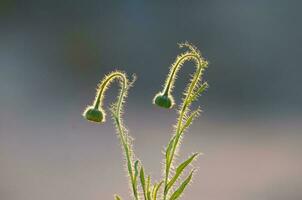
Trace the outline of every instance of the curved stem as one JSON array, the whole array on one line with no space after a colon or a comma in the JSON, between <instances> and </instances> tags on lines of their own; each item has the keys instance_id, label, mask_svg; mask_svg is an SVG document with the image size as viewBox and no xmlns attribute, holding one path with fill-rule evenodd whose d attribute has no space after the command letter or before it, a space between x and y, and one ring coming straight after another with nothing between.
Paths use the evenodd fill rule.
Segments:
<instances>
[{"instance_id":1,"label":"curved stem","mask_svg":"<svg viewBox=\"0 0 302 200\"><path fill-rule=\"evenodd\" d=\"M169 77L163 93L164 95L168 95L170 91L171 85L173 85L175 78L176 73L179 69L181 65L180 64L185 61L185 60L190 58L190 57L195 59L198 60L199 60L199 57L197 55L193 54L187 54L183 56L179 59L177 61L173 66L173 67L168 77Z\"/></svg>"},{"instance_id":2,"label":"curved stem","mask_svg":"<svg viewBox=\"0 0 302 200\"><path fill-rule=\"evenodd\" d=\"M120 79L122 84L122 86L123 90L126 86L127 84L127 79L125 75L123 73L119 72L114 72L105 77L99 87L97 96L94 103L94 107L97 108L101 107L103 102L104 94L106 90L107 89L109 84L115 79ZM121 91L119 99L123 98L122 97L123 92Z\"/></svg>"},{"instance_id":3,"label":"curved stem","mask_svg":"<svg viewBox=\"0 0 302 200\"><path fill-rule=\"evenodd\" d=\"M104 79L100 85L98 92L97 97L95 100L94 105L95 108L100 108L102 105L103 100L105 91L107 90L109 85L114 79L118 79L121 83L121 88L119 96L116 105L116 107L112 110L116 126L117 126L117 131L119 135L127 163L127 168L130 180L131 180L131 184L133 193L135 200L139 200L137 189L137 187L135 183L133 171L132 166L133 166L132 157L133 157L130 143L129 142L130 140L125 132L125 129L122 124L121 114L122 110L122 107L124 99L127 95L128 85L128 81L124 73L118 72L113 72L113 73L109 75Z\"/></svg>"},{"instance_id":4,"label":"curved stem","mask_svg":"<svg viewBox=\"0 0 302 200\"><path fill-rule=\"evenodd\" d=\"M127 87L125 83L123 84L123 88L120 94L120 96L117 104L116 111L115 116L116 114L116 118L115 118L118 129L118 131L120 134L121 140L125 153L127 161L127 166L129 175L131 179L132 188L135 200L136 198L136 200L140 199L138 197L137 188L134 182L135 182L132 167L132 163L131 154L132 150L130 149L131 147L127 141L129 141L129 139L126 139L127 135L124 132L122 124L121 115L123 99L126 93Z\"/></svg>"},{"instance_id":5,"label":"curved stem","mask_svg":"<svg viewBox=\"0 0 302 200\"><path fill-rule=\"evenodd\" d=\"M169 92L170 88L173 83L175 75L182 63L188 59L193 58L197 60L198 66L197 64L197 69L185 95L186 95L181 107L177 124L176 133L173 139L173 143L171 151L171 154L166 161L166 168L165 181L164 196L164 200L166 200L167 199L168 191L167 185L169 181L170 168L174 158L176 150L180 140L180 138L182 134L181 127L186 113L189 105L188 100L198 83L198 81L202 73L203 68L202 61L199 55L191 54L187 54L180 58L175 64L173 69L172 70L164 92L165 94L169 94Z\"/></svg>"}]
</instances>

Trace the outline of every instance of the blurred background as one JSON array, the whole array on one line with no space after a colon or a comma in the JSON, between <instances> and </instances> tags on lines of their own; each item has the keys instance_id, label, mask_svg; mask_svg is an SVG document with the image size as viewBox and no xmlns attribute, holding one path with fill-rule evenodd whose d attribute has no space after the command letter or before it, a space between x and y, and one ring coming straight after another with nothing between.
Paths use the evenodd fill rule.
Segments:
<instances>
[{"instance_id":1,"label":"blurred background","mask_svg":"<svg viewBox=\"0 0 302 200\"><path fill-rule=\"evenodd\" d=\"M204 153L195 164L199 169L190 188L186 191L182 199L225 200L302 200L302 125L301 58L302 50L301 1L263 0L220 1L216 0L159 1L45 0L0 0L0 200L96 200L113 199L113 194L117 193L130 200L120 147L110 120L103 125L89 123L80 116L84 108L93 101L97 82L107 73L115 69L121 69L129 74L136 73L138 77L135 87L131 89L125 111L125 121L135 139L135 150L145 166L147 172L157 180L161 177L162 152L172 133L172 126L176 120L176 111L161 110L151 104L152 97L161 89L170 65L181 51L176 44L187 40L196 45L210 63L204 78L210 83L210 88L194 106L202 105L203 114L193 125L183 141L180 158L184 159L192 152L200 151ZM177 104L181 99L181 94L195 66L188 62L181 70L174 93ZM106 105L113 101L117 93L117 86L112 86L107 96Z\"/></svg>"}]
</instances>

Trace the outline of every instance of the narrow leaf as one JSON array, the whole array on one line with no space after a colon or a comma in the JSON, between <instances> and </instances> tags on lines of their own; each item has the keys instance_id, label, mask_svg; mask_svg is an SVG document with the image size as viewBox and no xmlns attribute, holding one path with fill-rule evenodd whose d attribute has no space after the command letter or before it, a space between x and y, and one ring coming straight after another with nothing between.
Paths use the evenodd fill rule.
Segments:
<instances>
[{"instance_id":1,"label":"narrow leaf","mask_svg":"<svg viewBox=\"0 0 302 200\"><path fill-rule=\"evenodd\" d=\"M178 166L176 170L175 174L172 179L168 182L167 187L167 191L169 191L169 190L177 180L184 170L196 157L197 155L198 157L198 153L196 153L191 156L185 161Z\"/></svg>"},{"instance_id":2,"label":"narrow leaf","mask_svg":"<svg viewBox=\"0 0 302 200\"><path fill-rule=\"evenodd\" d=\"M115 195L115 200L121 200L121 198L117 195Z\"/></svg>"},{"instance_id":3,"label":"narrow leaf","mask_svg":"<svg viewBox=\"0 0 302 200\"><path fill-rule=\"evenodd\" d=\"M190 175L186 178L175 192L171 195L170 200L175 200L179 198L183 192L184 190L187 186L191 180L194 172L194 171L195 170L191 171Z\"/></svg>"},{"instance_id":4,"label":"narrow leaf","mask_svg":"<svg viewBox=\"0 0 302 200\"><path fill-rule=\"evenodd\" d=\"M155 183L152 188L152 192L151 193L152 199L153 199L156 187L157 187L157 183Z\"/></svg>"},{"instance_id":5,"label":"narrow leaf","mask_svg":"<svg viewBox=\"0 0 302 200\"><path fill-rule=\"evenodd\" d=\"M146 189L149 190L150 188L150 183L151 179L149 175L147 178L147 180Z\"/></svg>"},{"instance_id":6,"label":"narrow leaf","mask_svg":"<svg viewBox=\"0 0 302 200\"><path fill-rule=\"evenodd\" d=\"M137 159L134 164L134 176L133 180L134 178L133 182L136 189L137 187L137 179L139 171L138 173L138 166L139 162Z\"/></svg>"},{"instance_id":7,"label":"narrow leaf","mask_svg":"<svg viewBox=\"0 0 302 200\"><path fill-rule=\"evenodd\" d=\"M166 159L170 157L171 149L172 149L175 137L174 135L170 140L168 145L166 149Z\"/></svg>"},{"instance_id":8,"label":"narrow leaf","mask_svg":"<svg viewBox=\"0 0 302 200\"><path fill-rule=\"evenodd\" d=\"M193 111L187 119L185 123L182 127L180 132L182 133L186 128L188 128L196 116L199 114L200 110L198 109L194 111Z\"/></svg>"},{"instance_id":9,"label":"narrow leaf","mask_svg":"<svg viewBox=\"0 0 302 200\"><path fill-rule=\"evenodd\" d=\"M134 164L134 168L135 174L134 173L135 176L135 180L138 175L138 166L139 162L137 159Z\"/></svg>"},{"instance_id":10,"label":"narrow leaf","mask_svg":"<svg viewBox=\"0 0 302 200\"><path fill-rule=\"evenodd\" d=\"M157 196L159 189L163 183L163 181L162 181L157 185L156 185L153 196L153 200L157 200Z\"/></svg>"},{"instance_id":11,"label":"narrow leaf","mask_svg":"<svg viewBox=\"0 0 302 200\"><path fill-rule=\"evenodd\" d=\"M148 190L147 195L148 200L152 200L151 196L151 192L149 191Z\"/></svg>"},{"instance_id":12,"label":"narrow leaf","mask_svg":"<svg viewBox=\"0 0 302 200\"><path fill-rule=\"evenodd\" d=\"M193 95L194 96L191 96L188 100L188 104L189 104L197 99L197 97L203 93L209 86L207 82L206 82L202 84Z\"/></svg>"},{"instance_id":13,"label":"narrow leaf","mask_svg":"<svg viewBox=\"0 0 302 200\"><path fill-rule=\"evenodd\" d=\"M149 175L147 178L146 190L147 192L147 199L150 200L151 200L151 195L150 186L151 178Z\"/></svg>"},{"instance_id":14,"label":"narrow leaf","mask_svg":"<svg viewBox=\"0 0 302 200\"><path fill-rule=\"evenodd\" d=\"M144 199L147 200L147 194L146 187L145 176L143 167L141 167L140 174L140 178L141 184L143 191L144 195Z\"/></svg>"},{"instance_id":15,"label":"narrow leaf","mask_svg":"<svg viewBox=\"0 0 302 200\"><path fill-rule=\"evenodd\" d=\"M169 142L168 146L166 150L166 172L167 174L167 170L170 168L169 164L171 155L171 151L174 143L175 137L174 135Z\"/></svg>"}]
</instances>

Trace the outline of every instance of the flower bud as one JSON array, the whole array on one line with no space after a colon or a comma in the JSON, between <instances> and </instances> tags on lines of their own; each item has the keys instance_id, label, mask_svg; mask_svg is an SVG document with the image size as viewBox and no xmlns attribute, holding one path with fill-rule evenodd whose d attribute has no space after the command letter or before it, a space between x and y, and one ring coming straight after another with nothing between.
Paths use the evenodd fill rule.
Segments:
<instances>
[{"instance_id":1,"label":"flower bud","mask_svg":"<svg viewBox=\"0 0 302 200\"><path fill-rule=\"evenodd\" d=\"M159 94L156 95L154 99L154 104L155 104L161 107L166 108L172 108L174 104L174 101L172 96L171 95L167 95L159 93Z\"/></svg>"},{"instance_id":2,"label":"flower bud","mask_svg":"<svg viewBox=\"0 0 302 200\"><path fill-rule=\"evenodd\" d=\"M89 107L84 111L83 115L87 120L95 122L100 123L105 121L105 116L103 112L102 111L102 110L97 109L93 107Z\"/></svg>"}]
</instances>

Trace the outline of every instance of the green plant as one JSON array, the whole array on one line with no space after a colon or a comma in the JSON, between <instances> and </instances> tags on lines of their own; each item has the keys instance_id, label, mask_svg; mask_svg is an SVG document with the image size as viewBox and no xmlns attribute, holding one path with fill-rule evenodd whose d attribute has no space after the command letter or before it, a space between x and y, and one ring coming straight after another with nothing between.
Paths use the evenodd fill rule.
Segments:
<instances>
[{"instance_id":1,"label":"green plant","mask_svg":"<svg viewBox=\"0 0 302 200\"><path fill-rule=\"evenodd\" d=\"M143 198L145 200L155 200L160 198L164 200L175 200L179 198L192 179L194 168L182 182L181 176L186 168L194 161L199 154L195 153L186 160L178 165L175 169L172 167L175 161L175 156L179 148L182 137L186 129L191 125L193 121L200 113L200 108L190 112L190 107L193 102L197 100L198 96L204 92L208 86L207 82L201 83L201 79L204 71L208 64L196 48L188 43L184 43L179 46L189 49L177 57L175 61L171 66L169 73L162 92L158 93L154 98L153 103L164 108L172 108L175 103L171 93L173 89L177 73L184 63L191 60L195 61L196 66L196 70L191 79L184 93L183 100L178 109L178 116L175 131L168 144L165 151L165 160L163 180L157 183L152 184L150 176L146 176L143 166L140 161L136 158L132 149L132 139L129 135L127 130L123 124L122 115L124 102L129 88L134 84L135 76L130 83L125 73L117 71L111 73L104 78L98 86L96 98L92 106L87 107L83 114L86 119L95 122L100 123L105 121L105 112L103 109L103 104L104 94L108 87L114 80L118 80L121 88L116 102L112 104L110 108L113 120L117 130L118 135L120 139L126 160L126 166L129 176L132 195L135 200L139 200ZM122 199L116 195L115 200ZM140 182L141 193L139 190L139 186L138 182Z\"/></svg>"}]
</instances>

